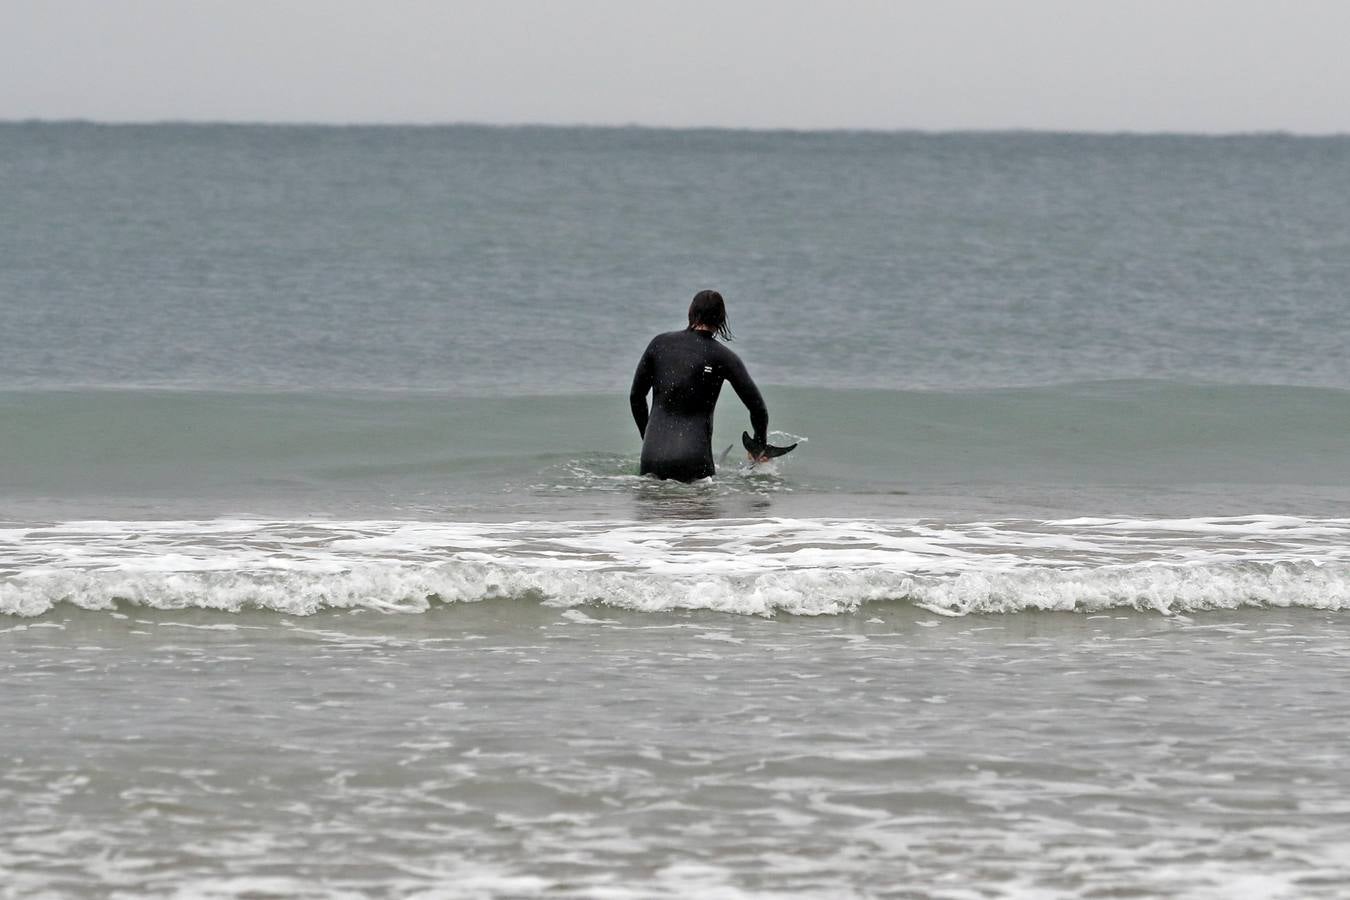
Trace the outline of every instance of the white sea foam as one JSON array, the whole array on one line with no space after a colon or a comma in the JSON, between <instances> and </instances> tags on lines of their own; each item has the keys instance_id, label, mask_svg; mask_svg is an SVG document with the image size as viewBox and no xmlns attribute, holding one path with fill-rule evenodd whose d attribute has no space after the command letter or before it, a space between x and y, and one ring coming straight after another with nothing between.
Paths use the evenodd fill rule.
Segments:
<instances>
[{"instance_id":1,"label":"white sea foam","mask_svg":"<svg viewBox=\"0 0 1350 900\"><path fill-rule=\"evenodd\" d=\"M439 604L517 597L565 607L596 603L643 611L706 609L739 614L839 614L879 600L906 600L940 615L1133 608L1172 613L1254 606L1350 609L1350 520L1251 516L1242 518L1165 520L1079 519L1045 522L852 521L775 519L704 522L534 522L507 524L312 521L76 522L0 532L0 613L37 617L62 602L89 609L113 609L121 602L155 608L266 609L305 616L325 608L363 608L391 612L420 612Z\"/></svg>"}]
</instances>

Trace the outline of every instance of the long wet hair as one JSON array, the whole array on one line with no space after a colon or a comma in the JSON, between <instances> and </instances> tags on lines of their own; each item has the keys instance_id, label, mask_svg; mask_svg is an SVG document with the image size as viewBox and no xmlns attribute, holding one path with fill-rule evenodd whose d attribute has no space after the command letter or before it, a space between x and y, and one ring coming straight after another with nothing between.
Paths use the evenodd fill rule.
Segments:
<instances>
[{"instance_id":1,"label":"long wet hair","mask_svg":"<svg viewBox=\"0 0 1350 900\"><path fill-rule=\"evenodd\" d=\"M724 300L721 294L714 290L702 290L695 295L690 305L688 315L689 329L693 329L697 326L703 326L710 329L725 341L732 341L734 337L728 326Z\"/></svg>"}]
</instances>

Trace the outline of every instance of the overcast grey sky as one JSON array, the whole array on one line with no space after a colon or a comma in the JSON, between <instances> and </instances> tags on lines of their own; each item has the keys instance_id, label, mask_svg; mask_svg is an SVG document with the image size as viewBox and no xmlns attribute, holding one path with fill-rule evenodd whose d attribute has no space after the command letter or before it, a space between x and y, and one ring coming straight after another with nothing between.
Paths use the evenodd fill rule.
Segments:
<instances>
[{"instance_id":1,"label":"overcast grey sky","mask_svg":"<svg viewBox=\"0 0 1350 900\"><path fill-rule=\"evenodd\" d=\"M340 122L628 123L681 126L904 129L1025 128L1077 130L1350 132L1350 0L837 0L828 3L791 0L482 0L0 0L0 118Z\"/></svg>"}]
</instances>

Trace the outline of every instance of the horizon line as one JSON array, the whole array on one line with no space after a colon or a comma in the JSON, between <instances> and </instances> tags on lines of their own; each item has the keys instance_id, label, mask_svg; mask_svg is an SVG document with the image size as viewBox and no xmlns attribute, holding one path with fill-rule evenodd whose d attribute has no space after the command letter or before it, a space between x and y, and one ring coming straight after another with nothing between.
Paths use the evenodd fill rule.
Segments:
<instances>
[{"instance_id":1,"label":"horizon line","mask_svg":"<svg viewBox=\"0 0 1350 900\"><path fill-rule=\"evenodd\" d=\"M211 118L105 119L82 117L54 118L32 117L14 118L0 117L0 126L37 125L117 127L214 127L352 129L428 129L473 128L490 130L575 130L608 131L704 132L762 134L823 135L829 134L950 136L955 135L1022 135L1045 136L1234 138L1242 137L1327 139L1350 137L1350 131L1298 131L1277 128L1222 131L1191 131L1164 129L1073 129L1031 126L930 128L920 127L858 127L836 126L810 127L778 126L674 125L644 123L492 122L465 120L429 121L363 121L215 119Z\"/></svg>"}]
</instances>

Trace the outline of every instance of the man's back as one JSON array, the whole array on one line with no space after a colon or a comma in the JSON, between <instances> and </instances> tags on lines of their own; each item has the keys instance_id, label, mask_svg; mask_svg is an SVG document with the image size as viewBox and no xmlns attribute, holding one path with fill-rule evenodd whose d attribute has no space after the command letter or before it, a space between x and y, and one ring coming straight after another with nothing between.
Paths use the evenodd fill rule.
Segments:
<instances>
[{"instance_id":1,"label":"man's back","mask_svg":"<svg viewBox=\"0 0 1350 900\"><path fill-rule=\"evenodd\" d=\"M688 481L711 476L715 473L711 444L714 409L724 381L729 381L749 410L756 437L762 440L767 429L767 413L761 395L738 356L716 341L712 332L692 328L658 335L649 344L636 370L629 401L643 441L641 473ZM646 401L648 390L653 394L652 407L649 418Z\"/></svg>"}]
</instances>

